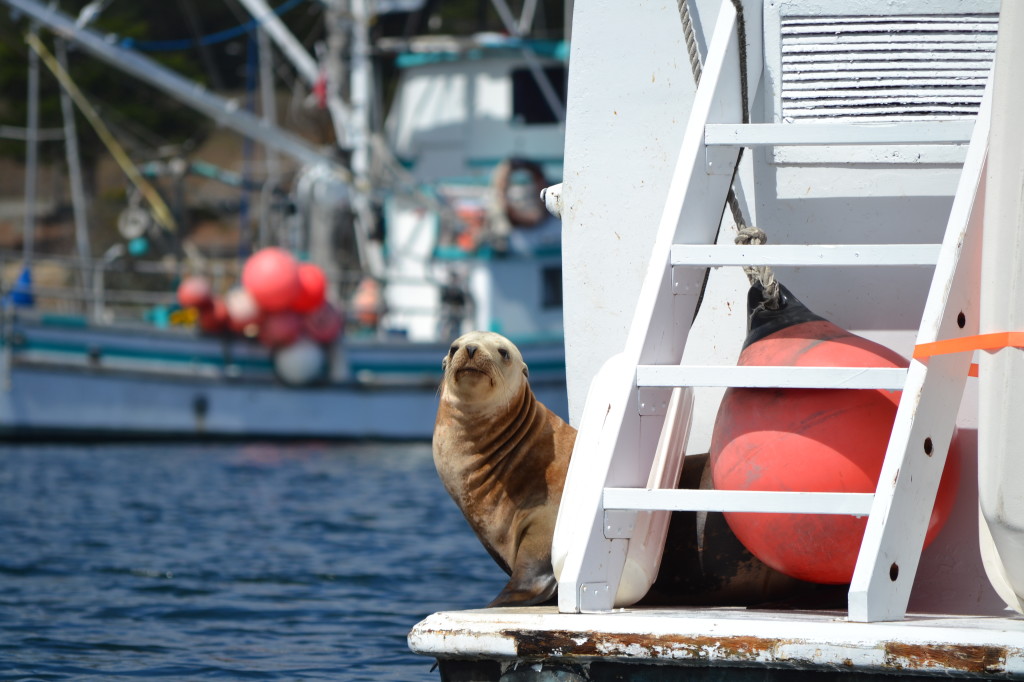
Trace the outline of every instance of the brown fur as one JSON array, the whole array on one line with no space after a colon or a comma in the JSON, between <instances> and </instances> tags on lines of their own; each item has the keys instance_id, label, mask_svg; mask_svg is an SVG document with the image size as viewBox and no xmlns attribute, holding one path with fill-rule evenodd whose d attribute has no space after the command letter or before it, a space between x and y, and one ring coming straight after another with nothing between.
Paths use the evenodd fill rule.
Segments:
<instances>
[{"instance_id":1,"label":"brown fur","mask_svg":"<svg viewBox=\"0 0 1024 682\"><path fill-rule=\"evenodd\" d=\"M434 463L445 486L492 557L511 576L508 584L489 606L539 604L553 598L557 585L551 568L551 540L576 431L534 398L528 382L528 369L515 345L499 334L488 332L471 332L457 339L443 362L444 373L433 440Z\"/></svg>"}]
</instances>

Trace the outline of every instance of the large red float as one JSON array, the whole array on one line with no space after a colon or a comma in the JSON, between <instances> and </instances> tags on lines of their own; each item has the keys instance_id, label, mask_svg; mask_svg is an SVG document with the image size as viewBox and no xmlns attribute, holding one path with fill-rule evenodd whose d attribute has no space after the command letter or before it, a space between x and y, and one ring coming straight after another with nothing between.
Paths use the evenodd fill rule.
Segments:
<instances>
[{"instance_id":1,"label":"large red float","mask_svg":"<svg viewBox=\"0 0 1024 682\"><path fill-rule=\"evenodd\" d=\"M327 280L323 270L314 264L303 263L298 265L299 291L291 306L294 311L301 313L308 313L317 309L325 300Z\"/></svg>"},{"instance_id":2,"label":"large red float","mask_svg":"<svg viewBox=\"0 0 1024 682\"><path fill-rule=\"evenodd\" d=\"M277 247L268 247L256 252L247 260L242 273L242 284L253 297L264 312L276 312L289 308L299 294L301 288L298 263L290 253Z\"/></svg>"},{"instance_id":3,"label":"large red float","mask_svg":"<svg viewBox=\"0 0 1024 682\"><path fill-rule=\"evenodd\" d=\"M729 388L722 401L712 437L711 462L715 489L822 492L875 492L901 392L873 390ZM841 515L725 513L730 527L747 549L771 567L795 578L821 583L842 584L851 580L867 519ZM798 366L907 367L908 362L890 349L848 332L815 315L783 288L784 307L777 312L759 308L761 289L755 285L750 294L751 330L739 360L739 365ZM959 476L959 454L951 447L929 524L925 545L929 543L942 527L952 507Z\"/></svg>"}]
</instances>

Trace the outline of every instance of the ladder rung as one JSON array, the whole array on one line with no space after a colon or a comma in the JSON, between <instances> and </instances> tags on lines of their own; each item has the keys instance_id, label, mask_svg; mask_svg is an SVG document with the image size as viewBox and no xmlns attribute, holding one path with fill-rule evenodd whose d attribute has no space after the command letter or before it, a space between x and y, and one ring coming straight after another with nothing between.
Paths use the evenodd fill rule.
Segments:
<instances>
[{"instance_id":1,"label":"ladder rung","mask_svg":"<svg viewBox=\"0 0 1024 682\"><path fill-rule=\"evenodd\" d=\"M906 382L907 368L843 367L734 366L728 365L638 365L636 377L638 387L678 387L682 386L705 387L801 388L834 389L871 389L902 390Z\"/></svg>"},{"instance_id":2,"label":"ladder rung","mask_svg":"<svg viewBox=\"0 0 1024 682\"><path fill-rule=\"evenodd\" d=\"M709 124L705 126L705 144L709 146L825 146L848 145L898 145L902 144L929 145L969 144L974 124L974 120L964 121L944 121L901 123L869 123L737 124Z\"/></svg>"},{"instance_id":3,"label":"ladder rung","mask_svg":"<svg viewBox=\"0 0 1024 682\"><path fill-rule=\"evenodd\" d=\"M603 506L607 510L727 511L736 512L792 513L832 514L866 516L870 513L874 493L786 492L673 489L605 488Z\"/></svg>"},{"instance_id":4,"label":"ladder rung","mask_svg":"<svg viewBox=\"0 0 1024 682\"><path fill-rule=\"evenodd\" d=\"M670 262L674 266L692 266L705 267L761 265L780 266L934 266L938 260L941 244L837 245L699 245L677 244L672 246Z\"/></svg>"}]
</instances>

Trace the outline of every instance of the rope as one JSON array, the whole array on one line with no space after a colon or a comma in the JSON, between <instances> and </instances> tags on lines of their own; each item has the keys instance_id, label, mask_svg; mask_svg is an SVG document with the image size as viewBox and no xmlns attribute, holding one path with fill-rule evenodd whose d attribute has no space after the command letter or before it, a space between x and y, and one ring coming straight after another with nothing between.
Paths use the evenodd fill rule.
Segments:
<instances>
[{"instance_id":1,"label":"rope","mask_svg":"<svg viewBox=\"0 0 1024 682\"><path fill-rule=\"evenodd\" d=\"M691 17L690 17L687 0L677 0L678 7L683 27L685 41L695 84L699 84L702 73L702 67L700 54L698 49Z\"/></svg>"},{"instance_id":2,"label":"rope","mask_svg":"<svg viewBox=\"0 0 1024 682\"><path fill-rule=\"evenodd\" d=\"M744 266L743 270L752 286L756 283L760 284L763 291L763 299L765 307L772 310L778 309L780 300L780 289L771 266L766 265L760 266ZM735 240L736 245L760 245L767 243L767 236L764 231L754 226L744 226L739 230Z\"/></svg>"}]
</instances>

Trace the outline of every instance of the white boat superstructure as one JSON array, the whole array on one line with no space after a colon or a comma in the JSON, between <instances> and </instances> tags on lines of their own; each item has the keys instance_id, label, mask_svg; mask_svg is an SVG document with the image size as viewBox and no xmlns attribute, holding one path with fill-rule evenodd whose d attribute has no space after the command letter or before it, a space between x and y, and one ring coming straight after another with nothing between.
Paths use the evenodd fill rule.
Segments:
<instances>
[{"instance_id":1,"label":"white boat superstructure","mask_svg":"<svg viewBox=\"0 0 1024 682\"><path fill-rule=\"evenodd\" d=\"M558 606L434 614L409 634L412 649L441 659L443 679L546 679L671 679L682 672L702 678L753 673L781 679L796 670L869 677L882 674L1024 677L1024 627L1011 564L991 550L1006 536L1007 556L1015 555L1022 493L1014 483L1016 437L1002 433L1003 448L986 449L981 425L1001 418L1012 433L1006 394L994 389L1002 415L978 413L978 383L968 375L975 347L1016 358L1020 349L985 346L978 335L1014 331L1006 296L984 302L982 234L993 171L1017 179L1020 171L996 165L988 152L1015 109L1000 99L1001 77L990 77L998 29L1000 62L1017 17L995 2L818 2L814 0L682 3L677 7L624 9L582 0L575 4L562 215L565 226L566 343L571 416L580 429L552 547L559 587ZM684 456L709 450L721 397L728 387L872 388L903 391L875 492L833 493L668 490ZM866 515L867 525L844 610L807 613L793 610L632 606L656 578L669 511ZM766 266L817 314L911 359L909 369L735 366L747 329L747 279L739 266ZM923 551L925 532L954 430L964 468L947 528ZM755 224L769 235L770 245L733 246L737 228ZM695 92L682 87L688 42L701 55ZM978 536L979 470L983 520L1000 528ZM1019 185L1005 190L1009 214L1020 204ZM988 380L1005 387L1015 374L991 369ZM1014 266L1008 263L997 285L1012 290ZM1007 261L1017 256L1010 236L999 248Z\"/></svg>"}]
</instances>

